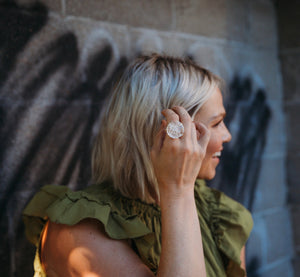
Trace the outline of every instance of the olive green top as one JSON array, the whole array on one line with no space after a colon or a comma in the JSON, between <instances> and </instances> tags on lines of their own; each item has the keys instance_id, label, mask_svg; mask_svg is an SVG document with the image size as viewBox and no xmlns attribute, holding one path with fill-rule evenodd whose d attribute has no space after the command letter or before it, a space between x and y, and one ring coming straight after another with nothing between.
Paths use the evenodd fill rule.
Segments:
<instances>
[{"instance_id":1,"label":"olive green top","mask_svg":"<svg viewBox=\"0 0 300 277\"><path fill-rule=\"evenodd\" d=\"M109 182L98 185L92 185L83 190L74 192L64 186L44 186L33 198L22 213L26 228L26 234L29 240L37 246L37 252L34 263L35 276L46 276L40 263L39 254L40 235L47 220L58 223L69 225L73 225L86 218L93 218L99 220L103 225L108 236L114 239L131 239L133 249L147 266L155 273L158 268L161 250L161 212L159 206L152 204L147 204L139 200L134 200L124 197L114 190ZM237 277L245 275L244 271L240 266L240 253L247 240L253 225L251 214L243 206L219 191L206 186L205 181L197 180L195 186L195 198L201 230L207 276L212 277L232 276Z\"/></svg>"}]
</instances>

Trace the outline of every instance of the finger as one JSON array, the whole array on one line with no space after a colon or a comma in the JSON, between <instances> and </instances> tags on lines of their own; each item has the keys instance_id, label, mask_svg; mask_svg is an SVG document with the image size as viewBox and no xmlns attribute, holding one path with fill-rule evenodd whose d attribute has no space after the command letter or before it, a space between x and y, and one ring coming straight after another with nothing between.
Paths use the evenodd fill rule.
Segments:
<instances>
[{"instance_id":1,"label":"finger","mask_svg":"<svg viewBox=\"0 0 300 277\"><path fill-rule=\"evenodd\" d=\"M176 114L173 110L169 109L166 109L162 111L162 113L165 117L167 122L168 123L176 121L179 121L179 117L178 114Z\"/></svg>"},{"instance_id":2,"label":"finger","mask_svg":"<svg viewBox=\"0 0 300 277\"><path fill-rule=\"evenodd\" d=\"M192 126L192 120L188 112L183 107L179 106L176 106L171 109L174 111L178 114L180 120L184 126L184 136L185 140L187 137L188 139L194 136Z\"/></svg>"},{"instance_id":3,"label":"finger","mask_svg":"<svg viewBox=\"0 0 300 277\"><path fill-rule=\"evenodd\" d=\"M162 114L166 117L166 121L167 125L171 123L172 122L178 122L179 120L179 115L174 111L170 109L166 109L162 111ZM165 140L170 142L171 140L173 144L174 143L176 142L174 141L180 141L177 139L175 139L168 135L166 135ZM180 138L182 138L181 136Z\"/></svg>"},{"instance_id":4,"label":"finger","mask_svg":"<svg viewBox=\"0 0 300 277\"><path fill-rule=\"evenodd\" d=\"M199 137L198 142L202 147L206 149L207 146L210 139L210 132L206 126L202 123L194 122L195 124L196 129L199 133Z\"/></svg>"},{"instance_id":5,"label":"finger","mask_svg":"<svg viewBox=\"0 0 300 277\"><path fill-rule=\"evenodd\" d=\"M194 145L198 145L198 142L200 138L200 133L197 129L196 124L195 126L195 122L192 122L191 127L191 138Z\"/></svg>"},{"instance_id":6,"label":"finger","mask_svg":"<svg viewBox=\"0 0 300 277\"><path fill-rule=\"evenodd\" d=\"M179 119L183 124L185 127L185 125L189 125L192 121L192 120L188 112L183 107L179 106L176 106L171 109L176 112L177 115L178 113Z\"/></svg>"},{"instance_id":7,"label":"finger","mask_svg":"<svg viewBox=\"0 0 300 277\"><path fill-rule=\"evenodd\" d=\"M160 126L159 130L154 139L154 142L152 148L155 152L159 153L162 147L165 137L166 134L165 129L167 124L166 120L162 120L161 126Z\"/></svg>"}]
</instances>

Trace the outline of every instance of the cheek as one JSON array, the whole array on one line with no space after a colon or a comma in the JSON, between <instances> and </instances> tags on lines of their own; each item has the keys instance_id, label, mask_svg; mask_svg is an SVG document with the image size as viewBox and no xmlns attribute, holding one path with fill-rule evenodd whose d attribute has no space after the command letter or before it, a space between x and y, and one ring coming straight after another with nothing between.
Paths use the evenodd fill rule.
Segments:
<instances>
[{"instance_id":1,"label":"cheek","mask_svg":"<svg viewBox=\"0 0 300 277\"><path fill-rule=\"evenodd\" d=\"M206 155L212 156L215 152L219 151L222 146L222 140L218 138L219 136L215 135L217 134L211 133L211 135L207 148Z\"/></svg>"},{"instance_id":2,"label":"cheek","mask_svg":"<svg viewBox=\"0 0 300 277\"><path fill-rule=\"evenodd\" d=\"M206 150L206 154L204 160L203 160L201 168L198 174L198 178L202 179L209 180L213 179L215 175L215 168L216 168L218 164L218 160L217 160L213 158L213 154L221 150L222 146L223 143L221 138L218 134L217 132L211 132L211 136Z\"/></svg>"}]
</instances>

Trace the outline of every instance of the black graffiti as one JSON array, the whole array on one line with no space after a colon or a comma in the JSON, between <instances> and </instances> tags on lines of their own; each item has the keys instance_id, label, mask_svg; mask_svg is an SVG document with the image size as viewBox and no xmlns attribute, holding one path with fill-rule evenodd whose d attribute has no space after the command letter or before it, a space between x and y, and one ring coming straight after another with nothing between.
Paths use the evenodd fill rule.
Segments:
<instances>
[{"instance_id":1,"label":"black graffiti","mask_svg":"<svg viewBox=\"0 0 300 277\"><path fill-rule=\"evenodd\" d=\"M1 36L0 45L1 60L0 67L0 86L1 86L13 68L15 64L17 54L22 51L27 43L34 34L41 30L48 20L48 13L46 8L43 4L36 2L26 7L21 8L13 1L6 1L1 4L0 11L1 24L0 27L0 38Z\"/></svg>"},{"instance_id":2,"label":"black graffiti","mask_svg":"<svg viewBox=\"0 0 300 277\"><path fill-rule=\"evenodd\" d=\"M210 185L217 188L241 202L251 210L253 206L258 180L259 173L261 168L262 156L266 141L266 134L271 116L271 112L266 99L266 92L262 89L254 89L250 77L242 78L237 75L230 84L228 97L225 104L227 115L224 121L232 132L234 123L238 126L237 130L234 134L235 137L232 142L224 148L222 155L222 160L217 172L216 178L210 182ZM249 276L260 276L257 272L261 265L261 261L256 257L252 257L250 261L247 261L247 271Z\"/></svg>"},{"instance_id":3,"label":"black graffiti","mask_svg":"<svg viewBox=\"0 0 300 277\"><path fill-rule=\"evenodd\" d=\"M7 1L0 4L0 165L0 234L0 252L2 259L0 270L0 276L32 276L32 265L33 249L25 239L20 214L26 202L36 190L43 185L54 182L63 185L75 184L77 189L87 185L90 180L90 154L93 135L103 101L109 93L113 81L124 69L128 63L127 58L123 56L115 62L113 46L104 40L102 47L95 49L89 55L84 65L84 78L77 73L80 62L80 51L76 35L72 32L61 33L51 41L42 41L26 63L25 70L18 61L18 57L26 50L29 43L41 33L49 21L47 9L40 2L25 7L19 6L13 1ZM265 98L265 92L261 89L253 90L251 78L242 78L237 75L232 82L226 108L228 113L226 121L229 127L238 120L238 131L234 145L229 145L223 152L221 164L216 178L212 185L219 188L235 198L243 202L251 209L266 137L266 132L271 114ZM42 109L29 137L21 136L24 132L24 120L35 114L35 102L42 94L46 98L46 105ZM21 80L10 81L16 72L21 72ZM20 199L25 191L29 192L21 202ZM26 148L20 150L20 145L26 142ZM48 86L54 79L56 86ZM15 141L21 137L25 141ZM19 273L16 268L23 268ZM16 160L11 163L11 157Z\"/></svg>"},{"instance_id":4,"label":"black graffiti","mask_svg":"<svg viewBox=\"0 0 300 277\"><path fill-rule=\"evenodd\" d=\"M20 215L26 201L19 204L16 200L26 190L32 192L28 195L28 199L41 186L56 180L57 184L68 185L72 179L78 189L90 183L90 151L93 134L93 129L97 122L103 101L109 92L113 81L124 69L128 63L126 57L121 57L115 64L112 46L104 41L103 46L91 54L86 61L84 72L86 77L81 79L76 70L79 64L79 50L76 36L71 32L63 33L50 42L41 43L38 49L30 58L22 75L23 86L18 89L18 95L13 95L12 91L17 90L17 84L12 84L9 90L5 87L8 83L9 79L14 73L22 70L17 60L18 55L23 51L31 40L42 31L47 22L48 17L46 8L39 3L26 8L20 7L11 1L0 6L0 34L1 38L0 49L0 55L5 58L0 68L1 72L0 83L0 139L0 168L4 169L0 175L1 191L0 204L1 240L1 257L6 255L6 264L2 266L0 272L1 276L17 275L28 276L32 275L32 249L25 240L23 226ZM38 120L38 126L33 126L33 133L29 140L24 151L20 151L14 140L24 125L24 120L33 113L35 99L39 98L44 88L58 74L64 77L57 81L57 86L48 89L45 95L47 104ZM11 154L16 156L16 162L8 169L8 158ZM10 234L9 227L13 224L14 234ZM108 67L113 69L107 77ZM23 268L22 272L18 272L15 268ZM33 74L37 67L39 74ZM27 251L31 255L23 255ZM103 80L102 86L97 85ZM31 257L26 260L25 256ZM14 101L18 102L17 107Z\"/></svg>"},{"instance_id":5,"label":"black graffiti","mask_svg":"<svg viewBox=\"0 0 300 277\"><path fill-rule=\"evenodd\" d=\"M224 121L231 130L233 123L238 125L238 130L232 143L225 147L222 154L222 161L218 169L217 178L211 182L211 185L221 189L233 198L237 199L245 205L251 210L253 205L254 195L256 188L261 165L261 161L266 139L266 134L269 122L271 116L271 112L266 100L266 92L262 89L253 90L251 78L243 78L236 76L231 83L229 91L229 96L226 100L226 107L227 115Z\"/></svg>"},{"instance_id":6,"label":"black graffiti","mask_svg":"<svg viewBox=\"0 0 300 277\"><path fill-rule=\"evenodd\" d=\"M250 77L246 78L242 78L237 75L230 85L229 92L229 96L226 100L226 106L227 116L225 120L226 125L232 130L235 123L238 127L232 143L225 147L222 154L222 161L217 171L217 177L213 180L209 184L223 191L228 195L236 199L241 202L251 210L253 206L261 165L263 152L266 141L266 134L271 116L271 112L266 99L266 92L262 89L254 89ZM257 271L260 266L260 261L257 257L253 257L250 261L247 261L247 271L249 276L254 276L258 277Z\"/></svg>"}]
</instances>

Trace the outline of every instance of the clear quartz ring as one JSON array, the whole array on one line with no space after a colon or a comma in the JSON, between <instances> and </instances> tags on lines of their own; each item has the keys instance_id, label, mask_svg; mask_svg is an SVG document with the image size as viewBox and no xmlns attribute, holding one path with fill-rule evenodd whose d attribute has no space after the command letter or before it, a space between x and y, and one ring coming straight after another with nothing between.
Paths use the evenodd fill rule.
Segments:
<instances>
[{"instance_id":1,"label":"clear quartz ring","mask_svg":"<svg viewBox=\"0 0 300 277\"><path fill-rule=\"evenodd\" d=\"M166 131L169 137L174 138L174 139L182 137L184 133L184 125L179 121L171 121L167 126Z\"/></svg>"}]
</instances>

